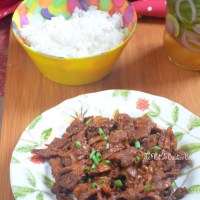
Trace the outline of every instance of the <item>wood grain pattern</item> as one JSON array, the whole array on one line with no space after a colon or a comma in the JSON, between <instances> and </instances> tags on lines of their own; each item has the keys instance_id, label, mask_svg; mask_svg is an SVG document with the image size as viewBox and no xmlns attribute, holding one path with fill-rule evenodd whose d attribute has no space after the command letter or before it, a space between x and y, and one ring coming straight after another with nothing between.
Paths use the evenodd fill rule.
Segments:
<instances>
[{"instance_id":1,"label":"wood grain pattern","mask_svg":"<svg viewBox=\"0 0 200 200\"><path fill-rule=\"evenodd\" d=\"M179 103L194 113L200 116L200 73L187 71L179 68L170 62L166 56L163 45L164 20L143 18L139 22L134 36L131 40L116 64L112 73L101 81L91 84L83 86L66 86L57 84L50 81L43 77L35 67L22 48L15 39L12 33L10 39L8 65L6 81L5 97L0 146L0 200L14 200L10 187L9 167L10 159L13 149L18 141L21 134L26 126L37 116L42 112L52 107L66 99L76 96L80 94L110 89L129 89L138 90L156 95L163 96Z\"/></svg>"}]
</instances>

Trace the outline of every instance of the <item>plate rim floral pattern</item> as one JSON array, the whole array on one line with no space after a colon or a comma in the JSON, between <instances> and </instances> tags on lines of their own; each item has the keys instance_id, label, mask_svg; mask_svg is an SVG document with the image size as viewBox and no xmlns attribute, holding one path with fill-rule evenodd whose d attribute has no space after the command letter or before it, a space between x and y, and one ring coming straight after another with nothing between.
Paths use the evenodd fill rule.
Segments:
<instances>
[{"instance_id":1,"label":"plate rim floral pattern","mask_svg":"<svg viewBox=\"0 0 200 200\"><path fill-rule=\"evenodd\" d=\"M66 100L54 107L42 113L38 116L26 127L13 151L10 166L10 178L11 186L15 199L50 200L55 199L55 196L51 193L50 189L54 181L51 175L50 168L47 162L45 162L43 158L31 154L31 149L44 147L46 143L50 143L55 136L59 137L64 133L67 126L72 122L74 118L92 115L97 115L109 117L111 118L116 111L124 112L134 117L138 117L147 114L156 123L162 128L166 129L167 127L171 126L174 132L178 142L178 147L187 152L191 157L193 164L192 168L187 168L183 170L174 187L180 186L184 186L188 188L189 194L182 199L187 200L196 200L200 199L200 171L200 158L198 162L198 158L200 155L200 136L198 136L198 132L200 132L200 118L181 105L166 98L138 91L132 90L114 89L116 90L108 90L80 95Z\"/></svg>"}]
</instances>

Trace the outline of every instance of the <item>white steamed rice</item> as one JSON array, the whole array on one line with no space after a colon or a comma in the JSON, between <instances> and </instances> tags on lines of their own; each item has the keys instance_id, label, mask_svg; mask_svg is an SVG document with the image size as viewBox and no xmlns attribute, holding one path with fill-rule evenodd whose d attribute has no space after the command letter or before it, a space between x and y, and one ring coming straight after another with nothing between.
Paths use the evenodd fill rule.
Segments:
<instances>
[{"instance_id":1,"label":"white steamed rice","mask_svg":"<svg viewBox=\"0 0 200 200\"><path fill-rule=\"evenodd\" d=\"M124 35L122 29L123 23L121 14L117 13L110 16L108 12L104 12L99 10L94 6L90 6L87 12L80 9L76 8L73 14L70 19L66 20L63 16L58 16L54 17L50 20L45 20L38 23L33 23L29 25L25 25L21 30L21 34L23 38L28 42L33 49L37 51L42 53L59 57L70 57L74 58L81 57L86 57L103 53L107 51L121 43L124 39Z\"/></svg>"}]
</instances>

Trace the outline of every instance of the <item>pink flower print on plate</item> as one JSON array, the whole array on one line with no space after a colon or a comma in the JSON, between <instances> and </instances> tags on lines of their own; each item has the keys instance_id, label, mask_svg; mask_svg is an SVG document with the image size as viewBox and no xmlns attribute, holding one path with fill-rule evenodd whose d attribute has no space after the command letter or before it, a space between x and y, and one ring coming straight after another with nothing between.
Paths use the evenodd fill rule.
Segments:
<instances>
[{"instance_id":1,"label":"pink flower print on plate","mask_svg":"<svg viewBox=\"0 0 200 200\"><path fill-rule=\"evenodd\" d=\"M149 108L149 104L150 105L148 100L139 98L137 102L135 103L137 104L136 107L138 109L142 111L143 111Z\"/></svg>"}]
</instances>

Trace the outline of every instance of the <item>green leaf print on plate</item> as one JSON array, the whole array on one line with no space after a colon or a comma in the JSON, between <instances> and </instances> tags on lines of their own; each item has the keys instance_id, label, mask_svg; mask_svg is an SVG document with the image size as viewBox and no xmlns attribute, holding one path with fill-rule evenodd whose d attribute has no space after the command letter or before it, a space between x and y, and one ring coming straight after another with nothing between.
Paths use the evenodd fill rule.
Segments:
<instances>
[{"instance_id":1,"label":"green leaf print on plate","mask_svg":"<svg viewBox=\"0 0 200 200\"><path fill-rule=\"evenodd\" d=\"M27 182L33 187L21 186L13 186L13 191L15 198L20 198L24 197L25 198L32 193L36 192L40 192L36 195L36 200L44 200L44 196L43 192L39 190L36 186L37 186L35 177L29 169L27 169ZM45 175L41 176L43 177L44 184L50 189L52 186L54 182L55 181L53 181ZM26 198L28 199L30 198L28 197Z\"/></svg>"},{"instance_id":2,"label":"green leaf print on plate","mask_svg":"<svg viewBox=\"0 0 200 200\"><path fill-rule=\"evenodd\" d=\"M74 98L67 100L36 117L25 129L20 139L13 152L10 167L11 187L16 200L52 200L56 199L55 195L51 193L51 188L54 183L54 180L51 175L51 169L47 162L36 156L31 153L32 148L43 148L45 144L49 144L55 137L60 137L65 131L67 127L76 117L80 118L95 115L112 118L116 112L121 112L129 114L134 118L143 116L147 113L154 122L162 129L171 126L177 139L178 146L191 155L190 158L192 159L197 156L200 157L200 143L198 139L198 132L200 137L200 118L190 112L180 105L167 99L160 97L137 91L117 89L88 94L84 94ZM187 187L190 194L183 199L186 200L200 200L200 165L197 159L190 168L185 169L178 180L176 180L176 187ZM105 106L105 99L112 103Z\"/></svg>"},{"instance_id":3,"label":"green leaf print on plate","mask_svg":"<svg viewBox=\"0 0 200 200\"><path fill-rule=\"evenodd\" d=\"M113 90L112 96L115 97L121 96L122 97L127 100L127 98L128 98L130 94L130 90L115 90L114 92Z\"/></svg>"},{"instance_id":4,"label":"green leaf print on plate","mask_svg":"<svg viewBox=\"0 0 200 200\"><path fill-rule=\"evenodd\" d=\"M200 193L200 185L193 185L188 188L188 192L191 194L196 193Z\"/></svg>"},{"instance_id":5,"label":"green leaf print on plate","mask_svg":"<svg viewBox=\"0 0 200 200\"><path fill-rule=\"evenodd\" d=\"M29 144L22 146L17 146L15 149L15 151L22 153L26 153L31 152L31 150L37 147L39 145L27 145Z\"/></svg>"},{"instance_id":6,"label":"green leaf print on plate","mask_svg":"<svg viewBox=\"0 0 200 200\"><path fill-rule=\"evenodd\" d=\"M14 157L12 157L11 160L11 162L15 164L19 164L21 162L19 160Z\"/></svg>"},{"instance_id":7,"label":"green leaf print on plate","mask_svg":"<svg viewBox=\"0 0 200 200\"><path fill-rule=\"evenodd\" d=\"M192 143L185 145L181 146L181 149L187 153L190 154L200 151L200 143Z\"/></svg>"},{"instance_id":8,"label":"green leaf print on plate","mask_svg":"<svg viewBox=\"0 0 200 200\"><path fill-rule=\"evenodd\" d=\"M149 117L158 117L160 113L160 108L154 101L151 105L151 108L148 109L151 110L146 113Z\"/></svg>"},{"instance_id":9,"label":"green leaf print on plate","mask_svg":"<svg viewBox=\"0 0 200 200\"><path fill-rule=\"evenodd\" d=\"M194 117L190 120L189 127L188 126L189 130L191 130L197 127L200 127L200 118L198 117Z\"/></svg>"},{"instance_id":10,"label":"green leaf print on plate","mask_svg":"<svg viewBox=\"0 0 200 200\"><path fill-rule=\"evenodd\" d=\"M17 186L12 186L13 193L15 198L24 197L28 194L36 192L35 191L35 189L29 187Z\"/></svg>"},{"instance_id":11,"label":"green leaf print on plate","mask_svg":"<svg viewBox=\"0 0 200 200\"><path fill-rule=\"evenodd\" d=\"M45 143L51 135L52 131L52 128L48 128L50 129L44 130L41 134L41 143Z\"/></svg>"},{"instance_id":12,"label":"green leaf print on plate","mask_svg":"<svg viewBox=\"0 0 200 200\"><path fill-rule=\"evenodd\" d=\"M44 184L50 189L55 182L56 181L54 181L45 175L42 176Z\"/></svg>"},{"instance_id":13,"label":"green leaf print on plate","mask_svg":"<svg viewBox=\"0 0 200 200\"><path fill-rule=\"evenodd\" d=\"M31 186L36 187L36 179L35 178L29 169L27 169L27 180Z\"/></svg>"},{"instance_id":14,"label":"green leaf print on plate","mask_svg":"<svg viewBox=\"0 0 200 200\"><path fill-rule=\"evenodd\" d=\"M175 106L172 112L172 118L174 123L176 123L178 121L179 107L177 106Z\"/></svg>"},{"instance_id":15,"label":"green leaf print on plate","mask_svg":"<svg viewBox=\"0 0 200 200\"><path fill-rule=\"evenodd\" d=\"M179 141L183 138L184 134L183 132L175 132L174 134L177 140L178 141Z\"/></svg>"},{"instance_id":16,"label":"green leaf print on plate","mask_svg":"<svg viewBox=\"0 0 200 200\"><path fill-rule=\"evenodd\" d=\"M44 196L41 192L36 196L36 200L44 200Z\"/></svg>"},{"instance_id":17,"label":"green leaf print on plate","mask_svg":"<svg viewBox=\"0 0 200 200\"><path fill-rule=\"evenodd\" d=\"M42 115L40 115L34 119L28 127L28 129L32 129L41 121L42 117Z\"/></svg>"}]
</instances>

